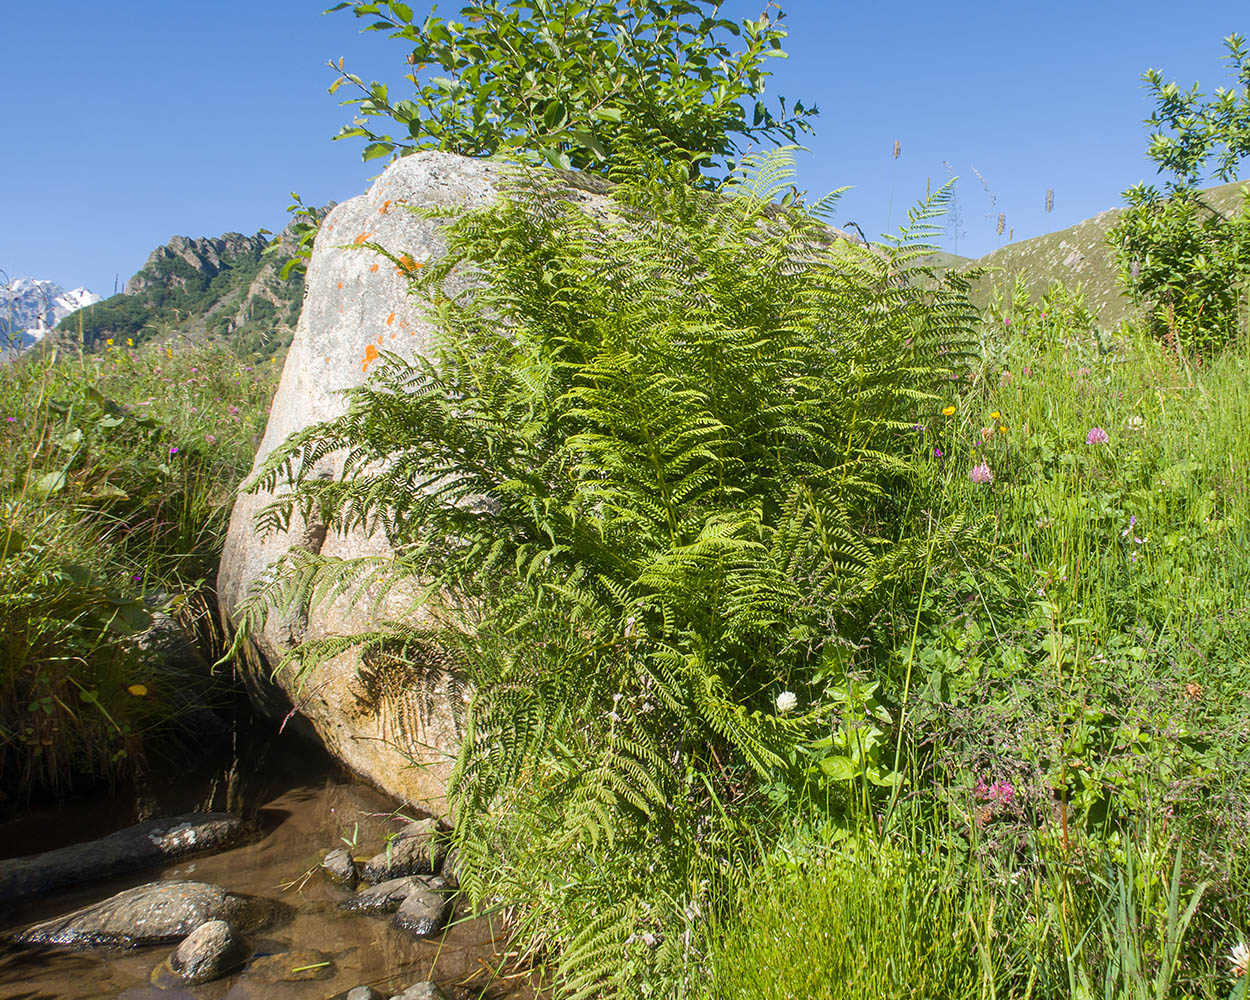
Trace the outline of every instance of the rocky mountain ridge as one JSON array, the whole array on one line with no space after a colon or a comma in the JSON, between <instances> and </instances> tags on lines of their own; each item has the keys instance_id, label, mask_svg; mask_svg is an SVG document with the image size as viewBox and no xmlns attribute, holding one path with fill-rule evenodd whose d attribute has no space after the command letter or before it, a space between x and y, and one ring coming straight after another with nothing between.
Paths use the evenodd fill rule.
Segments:
<instances>
[{"instance_id":1,"label":"rocky mountain ridge","mask_svg":"<svg viewBox=\"0 0 1250 1000\"><path fill-rule=\"evenodd\" d=\"M163 272L169 275L170 281L186 289L186 278L162 265L179 259L194 271L210 278L233 266L236 261L244 257L257 258L270 243L260 234L250 237L234 232L228 232L219 237L192 238L176 235L166 244L152 251L142 269L126 282L123 293L129 295L142 294L155 283L160 283L158 276Z\"/></svg>"},{"instance_id":2,"label":"rocky mountain ridge","mask_svg":"<svg viewBox=\"0 0 1250 1000\"><path fill-rule=\"evenodd\" d=\"M127 281L122 292L94 304L80 316L57 327L57 337L64 342L82 345L86 349L98 349L108 343L189 340L226 340L238 353L267 355L283 351L289 343L299 316L304 281L298 273L285 280L279 275L285 263L293 256L297 242L290 227L273 239L264 230L250 236L232 231L215 237L173 236L168 243L154 249L141 269ZM319 211L324 216L333 203Z\"/></svg>"}]
</instances>

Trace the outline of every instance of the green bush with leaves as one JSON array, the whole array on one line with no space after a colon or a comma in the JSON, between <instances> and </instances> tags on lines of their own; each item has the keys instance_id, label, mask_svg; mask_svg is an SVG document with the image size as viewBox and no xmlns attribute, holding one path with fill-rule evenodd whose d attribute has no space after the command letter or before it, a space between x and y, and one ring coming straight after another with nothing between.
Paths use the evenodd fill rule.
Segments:
<instances>
[{"instance_id":1,"label":"green bush with leaves","mask_svg":"<svg viewBox=\"0 0 1250 1000\"><path fill-rule=\"evenodd\" d=\"M1181 355L1207 356L1250 331L1250 190L1239 209L1225 214L1204 203L1199 186L1212 159L1216 162L1215 176L1224 181L1236 180L1238 164L1250 154L1250 55L1241 36L1234 34L1225 40L1231 66L1240 89L1220 88L1207 100L1195 84L1188 92L1165 80L1159 70L1151 69L1142 76L1158 104L1146 123L1152 130L1147 155L1172 176L1161 193L1154 185L1138 184L1124 192L1129 208L1108 237L1116 251L1121 284L1134 300L1148 304L1154 334L1167 339Z\"/></svg>"},{"instance_id":2,"label":"green bush with leaves","mask_svg":"<svg viewBox=\"0 0 1250 1000\"><path fill-rule=\"evenodd\" d=\"M462 6L459 21L431 14L418 22L410 5L392 0L339 3L330 10L350 9L357 18L370 19L365 31L383 31L411 45L406 80L415 89L411 98L393 99L387 84L365 81L342 69L330 92L349 82L365 94L346 103L357 106L358 117L337 136L365 138L364 159L423 149L440 149L471 156L502 154L514 159L538 157L557 167L601 170L613 162L621 144L661 137L674 154L691 161L699 172L703 158L731 163L744 142L792 140L807 130L818 109L780 100L777 115L763 103L767 58L786 56L780 45L786 36L780 11L771 2L757 19L737 22L719 16L722 0L508 0L479 0ZM389 119L403 130L397 137L374 130L375 119ZM733 52L727 36L741 37L745 48Z\"/></svg>"},{"instance_id":3,"label":"green bush with leaves","mask_svg":"<svg viewBox=\"0 0 1250 1000\"><path fill-rule=\"evenodd\" d=\"M517 179L497 205L449 225L449 254L420 280L442 333L434 359L390 357L369 383L350 392L346 414L297 433L266 459L250 488L294 487L269 508L261 526L283 526L295 515L385 532L393 557L344 561L293 550L268 590L254 596L242 632L266 610L360 588L437 593L441 629L390 621L370 634L305 643L290 658L306 672L349 645L454 664L472 692L450 793L466 891L526 903L536 938L556 946L565 989L580 996L690 960L689 924L727 880L740 879L763 828L751 827L760 781L780 777L823 735L842 704L824 689L846 681L837 665L844 640L858 636L881 593L924 560L924 542L900 538L900 512L909 495L916 420L937 409L966 352L971 313L963 289L943 284L921 265L948 191L939 191L912 214L911 224L884 253L834 237L813 213L771 203L790 177L787 157L771 157L715 194L693 187L685 167L636 154L615 171L612 219L598 220L552 193L553 175ZM316 463L339 450L346 456L338 479L316 479ZM484 278L467 294L453 292L464 273Z\"/></svg>"}]
</instances>

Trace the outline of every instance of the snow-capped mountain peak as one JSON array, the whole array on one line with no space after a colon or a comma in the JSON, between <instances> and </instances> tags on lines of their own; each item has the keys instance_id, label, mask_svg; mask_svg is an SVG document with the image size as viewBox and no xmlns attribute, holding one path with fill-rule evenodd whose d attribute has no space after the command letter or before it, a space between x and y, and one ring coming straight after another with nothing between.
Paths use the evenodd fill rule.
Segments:
<instances>
[{"instance_id":1,"label":"snow-capped mountain peak","mask_svg":"<svg viewBox=\"0 0 1250 1000\"><path fill-rule=\"evenodd\" d=\"M20 350L39 340L65 317L85 306L103 301L102 297L82 287L67 291L54 282L27 277L18 277L0 287L0 349L15 347Z\"/></svg>"}]
</instances>

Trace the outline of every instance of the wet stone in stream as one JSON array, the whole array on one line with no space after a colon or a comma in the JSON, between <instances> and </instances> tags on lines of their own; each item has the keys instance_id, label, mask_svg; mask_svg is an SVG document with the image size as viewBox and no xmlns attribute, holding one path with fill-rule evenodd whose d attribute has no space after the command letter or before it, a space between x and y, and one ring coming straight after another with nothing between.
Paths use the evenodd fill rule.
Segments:
<instances>
[{"instance_id":1,"label":"wet stone in stream","mask_svg":"<svg viewBox=\"0 0 1250 1000\"><path fill-rule=\"evenodd\" d=\"M437 820L430 818L409 823L398 834L391 837L387 847L367 861L361 874L365 881L378 882L403 876L432 874L438 871L446 853L446 845Z\"/></svg>"},{"instance_id":2,"label":"wet stone in stream","mask_svg":"<svg viewBox=\"0 0 1250 1000\"><path fill-rule=\"evenodd\" d=\"M43 895L64 887L121 874L187 855L225 850L250 840L259 839L260 832L255 825L229 813L193 813L166 819L153 820L131 826L102 837L38 854L0 860L0 903Z\"/></svg>"},{"instance_id":3,"label":"wet stone in stream","mask_svg":"<svg viewBox=\"0 0 1250 1000\"><path fill-rule=\"evenodd\" d=\"M438 933L445 925L452 909L451 900L445 895L428 888L422 887L416 889L404 899L392 919L392 925L417 938L428 937Z\"/></svg>"},{"instance_id":4,"label":"wet stone in stream","mask_svg":"<svg viewBox=\"0 0 1250 1000\"><path fill-rule=\"evenodd\" d=\"M434 982L422 982L413 985L390 1000L448 1000L446 995Z\"/></svg>"},{"instance_id":5,"label":"wet stone in stream","mask_svg":"<svg viewBox=\"0 0 1250 1000\"><path fill-rule=\"evenodd\" d=\"M358 878L356 864L348 850L341 848L329 852L322 861L321 868L322 872L331 882L344 887L350 891L355 889Z\"/></svg>"},{"instance_id":6,"label":"wet stone in stream","mask_svg":"<svg viewBox=\"0 0 1250 1000\"><path fill-rule=\"evenodd\" d=\"M368 985L362 985L345 992L337 994L329 1000L386 1000L385 996Z\"/></svg>"},{"instance_id":7,"label":"wet stone in stream","mask_svg":"<svg viewBox=\"0 0 1250 1000\"><path fill-rule=\"evenodd\" d=\"M387 914L395 912L410 895L418 891L438 891L446 888L446 883L439 877L420 878L416 875L388 880L362 890L339 904L341 909L353 912L372 914Z\"/></svg>"},{"instance_id":8,"label":"wet stone in stream","mask_svg":"<svg viewBox=\"0 0 1250 1000\"><path fill-rule=\"evenodd\" d=\"M248 956L249 950L246 944L225 921L215 920L203 924L184 939L167 959L152 972L152 985L163 987L201 984L214 980L242 965Z\"/></svg>"},{"instance_id":9,"label":"wet stone in stream","mask_svg":"<svg viewBox=\"0 0 1250 1000\"><path fill-rule=\"evenodd\" d=\"M41 947L90 948L131 948L180 940L208 921L223 920L240 932L249 932L271 923L284 907L267 900L229 892L219 886L193 881L160 881L127 890L101 902L31 926L16 934L13 940L20 945Z\"/></svg>"}]
</instances>

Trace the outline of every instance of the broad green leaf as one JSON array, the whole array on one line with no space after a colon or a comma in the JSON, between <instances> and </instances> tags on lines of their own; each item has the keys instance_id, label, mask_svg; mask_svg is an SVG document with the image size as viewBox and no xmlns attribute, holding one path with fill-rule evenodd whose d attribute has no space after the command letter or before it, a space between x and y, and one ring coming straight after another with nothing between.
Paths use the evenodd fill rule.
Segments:
<instances>
[{"instance_id":1,"label":"broad green leaf","mask_svg":"<svg viewBox=\"0 0 1250 1000\"><path fill-rule=\"evenodd\" d=\"M575 130L569 130L568 134L574 137L581 145L590 150L602 159L607 159L608 154L606 149L602 142L592 134L583 131Z\"/></svg>"},{"instance_id":2,"label":"broad green leaf","mask_svg":"<svg viewBox=\"0 0 1250 1000\"><path fill-rule=\"evenodd\" d=\"M46 497L60 492L66 486L67 470L61 470L48 473L38 478L33 485L33 490L38 494Z\"/></svg>"},{"instance_id":3,"label":"broad green leaf","mask_svg":"<svg viewBox=\"0 0 1250 1000\"><path fill-rule=\"evenodd\" d=\"M553 130L563 124L567 119L567 112L563 103L558 99L554 99L548 103L544 113L544 122L548 128Z\"/></svg>"},{"instance_id":4,"label":"broad green leaf","mask_svg":"<svg viewBox=\"0 0 1250 1000\"><path fill-rule=\"evenodd\" d=\"M15 529L11 528L6 531L0 528L0 559L14 556L24 550L26 546L26 540L23 534Z\"/></svg>"},{"instance_id":5,"label":"broad green leaf","mask_svg":"<svg viewBox=\"0 0 1250 1000\"><path fill-rule=\"evenodd\" d=\"M818 766L827 778L834 781L852 780L860 775L861 769L859 765L851 759L844 756L832 756L823 758L818 762Z\"/></svg>"}]
</instances>

